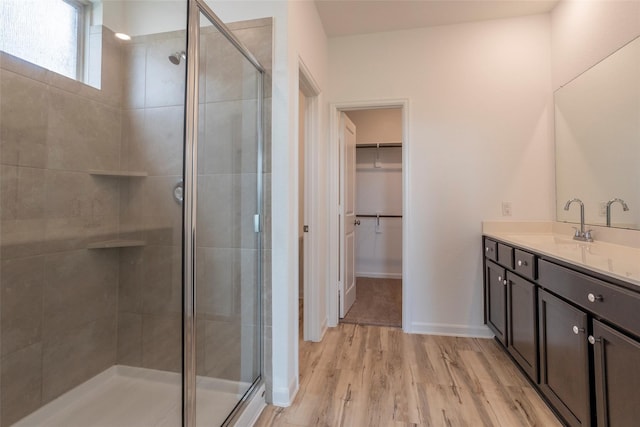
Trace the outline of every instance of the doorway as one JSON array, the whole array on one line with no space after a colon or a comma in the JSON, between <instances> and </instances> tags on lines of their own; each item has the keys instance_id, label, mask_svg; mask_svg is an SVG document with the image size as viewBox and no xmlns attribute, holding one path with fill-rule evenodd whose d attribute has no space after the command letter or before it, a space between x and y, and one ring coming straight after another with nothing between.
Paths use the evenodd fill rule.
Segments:
<instances>
[{"instance_id":1,"label":"doorway","mask_svg":"<svg viewBox=\"0 0 640 427\"><path fill-rule=\"evenodd\" d=\"M340 277L338 293L340 322L398 327L402 326L403 201L403 111L401 107L393 106L388 108L349 109L341 113L340 130L340 152L341 156L340 179Z\"/></svg>"},{"instance_id":2,"label":"doorway","mask_svg":"<svg viewBox=\"0 0 640 427\"><path fill-rule=\"evenodd\" d=\"M319 127L320 109L319 104L320 88L306 64L300 58L299 63L299 84L298 88L299 114L298 122L299 152L298 160L299 176L298 203L299 215L298 225L299 233L299 302L299 340L319 342L327 325L321 321L326 308L321 290L321 268L320 264L321 252L319 247L321 240L321 201L317 198L319 185L318 175L323 168L317 161L322 157L319 139Z\"/></svg>"}]
</instances>

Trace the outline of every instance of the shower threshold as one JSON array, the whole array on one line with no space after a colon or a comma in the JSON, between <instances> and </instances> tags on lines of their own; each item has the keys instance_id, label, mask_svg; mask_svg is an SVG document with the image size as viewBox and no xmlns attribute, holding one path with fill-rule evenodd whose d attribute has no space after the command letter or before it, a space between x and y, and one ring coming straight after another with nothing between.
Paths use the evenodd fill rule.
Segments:
<instances>
[{"instance_id":1,"label":"shower threshold","mask_svg":"<svg viewBox=\"0 0 640 427\"><path fill-rule=\"evenodd\" d=\"M36 426L59 427L179 427L181 423L182 402L181 389L181 374L163 371L117 365L106 370L62 395L16 423L12 427L32 427ZM197 426L221 425L251 384L205 377L197 377Z\"/></svg>"}]
</instances>

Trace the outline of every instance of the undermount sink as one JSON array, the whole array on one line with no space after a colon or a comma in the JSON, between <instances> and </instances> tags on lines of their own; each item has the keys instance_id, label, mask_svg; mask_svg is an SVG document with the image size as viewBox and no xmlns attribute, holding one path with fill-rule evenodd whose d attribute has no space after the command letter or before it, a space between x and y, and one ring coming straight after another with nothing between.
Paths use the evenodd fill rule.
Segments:
<instances>
[{"instance_id":1,"label":"undermount sink","mask_svg":"<svg viewBox=\"0 0 640 427\"><path fill-rule=\"evenodd\" d=\"M628 255L628 249L604 242L584 242L574 240L570 237L566 237L555 234L509 234L508 239L518 244L537 250L561 256L568 260L591 266L603 271L617 272L625 277L640 277L640 258Z\"/></svg>"}]
</instances>

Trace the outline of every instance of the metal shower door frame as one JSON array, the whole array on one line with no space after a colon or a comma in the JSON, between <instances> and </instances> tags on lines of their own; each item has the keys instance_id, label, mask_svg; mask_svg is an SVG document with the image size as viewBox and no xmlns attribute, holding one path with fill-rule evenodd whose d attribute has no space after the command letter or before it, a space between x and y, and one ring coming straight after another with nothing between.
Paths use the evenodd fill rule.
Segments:
<instances>
[{"instance_id":1,"label":"metal shower door frame","mask_svg":"<svg viewBox=\"0 0 640 427\"><path fill-rule=\"evenodd\" d=\"M183 380L182 423L183 427L196 427L196 292L197 286L195 270L197 215L197 183L199 99L199 84L200 14L204 15L213 25L256 69L261 74L258 80L257 133L257 163L256 168L258 218L256 232L262 233L262 203L263 121L263 84L265 69L253 55L223 23L203 0L188 0L187 45L187 70L185 127L184 166L183 240ZM260 236L257 250L258 266L257 274L258 282L262 284L262 240ZM260 376L245 397L256 389L263 371L261 354ZM260 310L260 353L263 349L262 340L262 314ZM231 420L236 410L226 420ZM258 294L261 303L260 288Z\"/></svg>"}]
</instances>

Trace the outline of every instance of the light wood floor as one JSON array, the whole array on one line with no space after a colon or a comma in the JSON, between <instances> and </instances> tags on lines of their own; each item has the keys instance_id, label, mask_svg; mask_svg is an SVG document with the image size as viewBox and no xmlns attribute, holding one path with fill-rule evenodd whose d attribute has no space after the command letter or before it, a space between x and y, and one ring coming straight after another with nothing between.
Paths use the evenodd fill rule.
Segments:
<instances>
[{"instance_id":1,"label":"light wood floor","mask_svg":"<svg viewBox=\"0 0 640 427\"><path fill-rule=\"evenodd\" d=\"M300 388L292 406L285 408L267 406L255 426L351 426L355 427L420 426L503 426L507 427L530 426L561 426L521 373L493 340L404 334L399 328L342 324L329 330L321 343L300 342Z\"/></svg>"}]
</instances>

